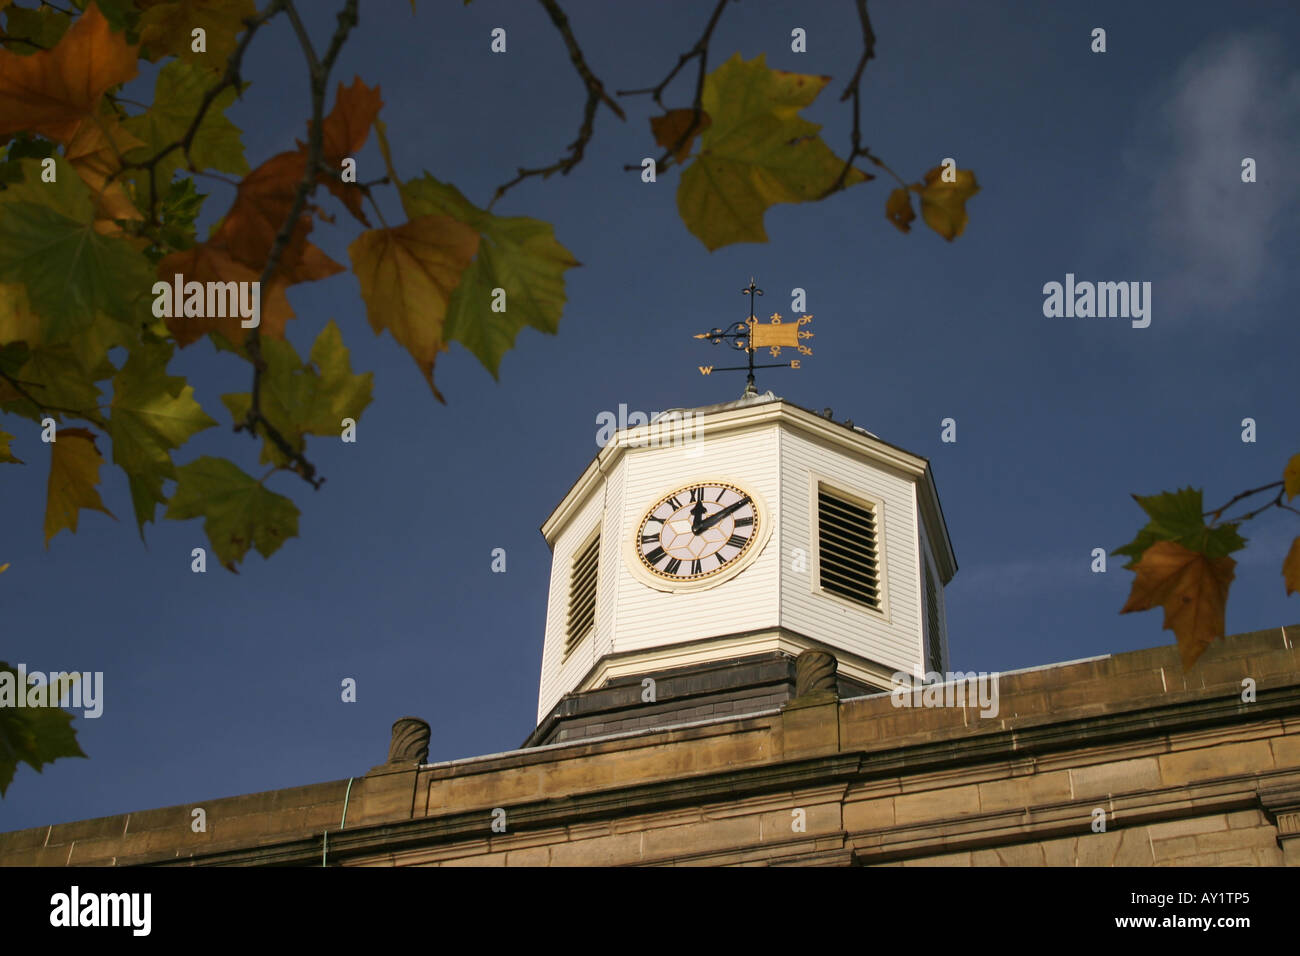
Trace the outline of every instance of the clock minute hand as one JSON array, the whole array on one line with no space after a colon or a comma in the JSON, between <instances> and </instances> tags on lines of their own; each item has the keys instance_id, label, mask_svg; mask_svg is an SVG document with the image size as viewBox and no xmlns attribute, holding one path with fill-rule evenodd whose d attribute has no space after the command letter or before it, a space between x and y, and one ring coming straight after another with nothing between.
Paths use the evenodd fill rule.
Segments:
<instances>
[{"instance_id":1,"label":"clock minute hand","mask_svg":"<svg viewBox=\"0 0 1300 956\"><path fill-rule=\"evenodd\" d=\"M744 497L738 501L706 518L698 524L698 529L693 532L697 535L714 526L723 519L751 502L749 497Z\"/></svg>"}]
</instances>

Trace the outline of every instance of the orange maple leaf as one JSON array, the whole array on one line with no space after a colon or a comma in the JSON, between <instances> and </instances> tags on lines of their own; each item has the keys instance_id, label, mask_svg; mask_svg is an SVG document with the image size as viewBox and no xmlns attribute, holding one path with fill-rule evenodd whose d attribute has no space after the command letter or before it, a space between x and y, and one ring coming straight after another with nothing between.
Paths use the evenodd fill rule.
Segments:
<instances>
[{"instance_id":1,"label":"orange maple leaf","mask_svg":"<svg viewBox=\"0 0 1300 956\"><path fill-rule=\"evenodd\" d=\"M129 81L137 75L137 46L127 44L124 33L114 33L96 5L92 4L76 20L53 49L22 56L0 48L0 137L26 130L62 142L68 141L86 117L93 115L103 93L115 85Z\"/></svg>"},{"instance_id":2,"label":"orange maple leaf","mask_svg":"<svg viewBox=\"0 0 1300 956\"><path fill-rule=\"evenodd\" d=\"M1216 638L1222 637L1225 631L1225 613L1229 587L1235 575L1235 561L1229 557L1210 558L1173 541L1160 541L1147 548L1133 568L1136 574L1129 598L1120 613L1148 610L1161 605L1165 612L1163 627L1174 631L1180 650L1184 668L1190 668Z\"/></svg>"},{"instance_id":3,"label":"orange maple leaf","mask_svg":"<svg viewBox=\"0 0 1300 956\"><path fill-rule=\"evenodd\" d=\"M322 163L331 171L321 173L318 181L325 185L363 225L370 225L362 209L362 192L356 184L342 182L335 171L340 170L343 159L352 158L362 148L383 104L379 87L368 87L357 75L349 88L339 84L334 106L322 122ZM307 146L299 141L299 148L305 153Z\"/></svg>"},{"instance_id":4,"label":"orange maple leaf","mask_svg":"<svg viewBox=\"0 0 1300 956\"><path fill-rule=\"evenodd\" d=\"M178 272L185 282L232 281L258 281L260 273L231 257L227 250L211 243L203 243L186 250L170 254L158 263L157 272L159 279L171 283ZM174 315L164 320L181 348L185 347L210 332L217 332L233 345L242 347L249 330L242 327L240 315L222 317ZM294 314L285 293L285 282L273 279L260 293L260 330L262 335L284 340L286 323ZM178 303L173 303L173 312L183 312Z\"/></svg>"},{"instance_id":5,"label":"orange maple leaf","mask_svg":"<svg viewBox=\"0 0 1300 956\"><path fill-rule=\"evenodd\" d=\"M114 219L143 220L120 181L109 182L109 177L121 169L121 158L127 151L146 144L122 128L115 118L91 116L81 122L65 147L65 158L91 190L95 204L95 230L104 234L121 232Z\"/></svg>"}]
</instances>

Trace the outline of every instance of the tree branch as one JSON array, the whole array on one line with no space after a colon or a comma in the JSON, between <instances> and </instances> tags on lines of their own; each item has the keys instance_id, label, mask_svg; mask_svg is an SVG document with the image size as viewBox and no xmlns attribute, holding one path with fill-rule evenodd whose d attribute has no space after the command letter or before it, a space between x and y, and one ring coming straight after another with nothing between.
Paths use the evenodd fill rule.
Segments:
<instances>
[{"instance_id":1,"label":"tree branch","mask_svg":"<svg viewBox=\"0 0 1300 956\"><path fill-rule=\"evenodd\" d=\"M271 0L261 14L242 20L246 28L238 45L228 60L225 72L220 80L205 92L195 116L186 131L180 138L164 147L148 159L123 163L109 175L104 185L105 190L123 172L128 169L149 170L150 202L149 225L157 226L157 194L156 165L178 147L183 150L187 168L194 170L190 151L194 138L208 110L219 95L227 88L233 87L238 91L241 84L240 69L243 57L256 31L278 13L284 5L283 0Z\"/></svg>"},{"instance_id":2,"label":"tree branch","mask_svg":"<svg viewBox=\"0 0 1300 956\"><path fill-rule=\"evenodd\" d=\"M603 103L622 120L626 119L622 110L606 93L602 83L589 68L574 35L568 19L556 0L539 0L564 40L574 67L585 86L587 94L582 121L577 138L567 147L568 154L549 166L529 169L518 167L516 177L498 188L487 206L488 210L510 189L527 178L534 176L546 178L557 172L566 175L581 162L588 144L594 132L594 118L599 105Z\"/></svg>"},{"instance_id":3,"label":"tree branch","mask_svg":"<svg viewBox=\"0 0 1300 956\"><path fill-rule=\"evenodd\" d=\"M337 27L324 57L319 59L292 0L272 0L287 13L308 62L312 113L303 178L298 185L289 213L273 242L268 259L259 279L260 286L267 287L301 218L309 196L317 185L323 147L323 122L324 104L330 73L347 37L358 21L358 0L346 0L337 18ZM246 428L255 436L259 425L265 435L294 466L294 470L315 489L324 481L315 477L316 469L300 452L296 451L263 414L260 405L262 377L267 365L260 352L260 325L250 329L245 345L254 370L250 407L245 420L236 430Z\"/></svg>"},{"instance_id":4,"label":"tree branch","mask_svg":"<svg viewBox=\"0 0 1300 956\"><path fill-rule=\"evenodd\" d=\"M1274 488L1282 488L1284 482L1280 480L1256 488L1239 493L1218 509L1204 512L1202 517L1211 517L1213 522L1219 521L1224 512L1234 504L1239 501L1264 491L1270 490ZM1276 501L1280 502L1282 492L1279 491ZM1258 510L1249 514L1250 518L1259 513ZM1247 518L1240 518L1235 520L1247 520ZM1271 507L1272 503L1263 507Z\"/></svg>"},{"instance_id":5,"label":"tree branch","mask_svg":"<svg viewBox=\"0 0 1300 956\"><path fill-rule=\"evenodd\" d=\"M702 95L707 69L708 49L712 34L728 1L719 0L702 35L691 50L681 55L677 63L664 79L655 87L634 90L616 91L619 96L650 94L657 105L667 112L667 108L662 100L662 93L677 74L691 59L698 58L700 62L692 108L692 119L678 139L657 162L656 169L663 170L669 169L676 154L690 139L698 129L702 112ZM640 165L625 165L624 170L640 170Z\"/></svg>"}]
</instances>

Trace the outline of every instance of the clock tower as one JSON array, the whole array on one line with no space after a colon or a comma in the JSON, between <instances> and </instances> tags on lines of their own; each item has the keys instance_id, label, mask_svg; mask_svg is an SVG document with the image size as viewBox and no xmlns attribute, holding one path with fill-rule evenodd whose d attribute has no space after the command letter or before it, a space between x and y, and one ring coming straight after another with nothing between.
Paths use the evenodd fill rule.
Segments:
<instances>
[{"instance_id":1,"label":"clock tower","mask_svg":"<svg viewBox=\"0 0 1300 956\"><path fill-rule=\"evenodd\" d=\"M737 401L661 414L648 423L616 430L540 529L553 553L536 727L527 746L739 715L779 706L793 696L796 655L811 650L833 654L841 697L887 691L896 672L918 682L928 672L948 669L943 590L957 569L929 463L854 426L751 388Z\"/></svg>"}]
</instances>

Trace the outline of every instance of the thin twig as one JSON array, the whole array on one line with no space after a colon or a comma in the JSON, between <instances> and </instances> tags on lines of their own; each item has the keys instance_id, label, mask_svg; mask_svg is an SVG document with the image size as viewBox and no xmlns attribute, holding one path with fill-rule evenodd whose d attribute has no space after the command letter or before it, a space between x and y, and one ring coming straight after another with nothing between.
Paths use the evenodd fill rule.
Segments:
<instances>
[{"instance_id":1,"label":"thin twig","mask_svg":"<svg viewBox=\"0 0 1300 956\"><path fill-rule=\"evenodd\" d=\"M84 410L75 409L46 404L31 395L23 386L21 380L15 379L0 370L0 378L7 382L20 396L28 400L41 412L58 412L98 423L99 417L93 417Z\"/></svg>"},{"instance_id":2,"label":"thin twig","mask_svg":"<svg viewBox=\"0 0 1300 956\"><path fill-rule=\"evenodd\" d=\"M603 103L622 120L627 119L621 108L607 95L601 82L590 69L572 31L568 18L556 0L539 0L564 40L574 67L584 84L587 94L582 121L577 138L566 147L568 153L550 166L528 169L518 166L516 177L497 188L487 207L489 209L510 189L527 178L534 176L546 178L557 172L566 175L582 161L588 143L594 132L594 118L599 105Z\"/></svg>"},{"instance_id":3,"label":"thin twig","mask_svg":"<svg viewBox=\"0 0 1300 956\"><path fill-rule=\"evenodd\" d=\"M312 114L303 178L299 183L288 215L273 243L259 282L263 288L268 287L303 213L308 198L317 186L323 148L323 123L324 105L330 73L348 35L358 21L358 0L346 0L337 18L337 27L324 57L318 57L292 0L276 0L277 5L285 11L299 40L309 67ZM260 405L262 376L267 368L260 347L260 325L250 329L245 345L254 370L250 407L245 420L236 430L246 428L255 435L259 424L265 435L294 466L294 470L315 489L324 481L315 477L316 468L300 452L295 450L263 414Z\"/></svg>"},{"instance_id":4,"label":"thin twig","mask_svg":"<svg viewBox=\"0 0 1300 956\"><path fill-rule=\"evenodd\" d=\"M616 91L619 96L650 94L657 105L667 111L661 94L686 63L695 58L700 59L695 91L692 106L692 119L675 142L657 162L656 168L661 171L670 167L678 151L686 144L699 128L702 114L702 97L707 69L708 49L712 34L728 1L719 0L701 36L693 48L680 56L678 62L663 80L655 87L634 90ZM640 170L641 165L625 165L624 170Z\"/></svg>"},{"instance_id":5,"label":"thin twig","mask_svg":"<svg viewBox=\"0 0 1300 956\"><path fill-rule=\"evenodd\" d=\"M1217 522L1228 508L1239 501L1264 491L1284 486L1284 482L1280 480L1250 490L1239 493L1218 509L1204 512L1202 517L1211 517L1213 522ZM1280 500L1281 491L1278 496Z\"/></svg>"},{"instance_id":6,"label":"thin twig","mask_svg":"<svg viewBox=\"0 0 1300 956\"><path fill-rule=\"evenodd\" d=\"M833 184L819 198L824 198L842 189L856 158L863 157L888 173L906 189L907 183L868 148L861 145L860 97L860 82L868 61L874 58L876 38L870 22L866 0L855 0L862 31L863 50L851 79L840 97L841 102L851 99L853 120L850 151L840 172Z\"/></svg>"}]
</instances>

